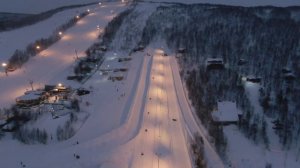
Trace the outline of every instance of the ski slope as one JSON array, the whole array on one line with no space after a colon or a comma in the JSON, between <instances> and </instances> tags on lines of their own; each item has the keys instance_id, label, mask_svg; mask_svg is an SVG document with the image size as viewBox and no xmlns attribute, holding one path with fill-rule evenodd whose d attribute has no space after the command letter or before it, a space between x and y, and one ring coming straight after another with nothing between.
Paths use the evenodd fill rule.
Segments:
<instances>
[{"instance_id":1,"label":"ski slope","mask_svg":"<svg viewBox=\"0 0 300 168\"><path fill-rule=\"evenodd\" d=\"M187 168L192 167L191 161L189 155L186 136L186 131L183 126L184 122L181 117L181 112L176 99L172 73L168 57L161 56L161 50L155 49L153 57L151 71L147 79L143 79L149 82L147 91L147 95L143 100L145 105L143 111L143 117L141 123L140 129L137 135L128 145L133 149L131 167L136 168L142 167L146 168L161 167L176 167L180 168L184 167Z\"/></svg>"},{"instance_id":2,"label":"ski slope","mask_svg":"<svg viewBox=\"0 0 300 168\"><path fill-rule=\"evenodd\" d=\"M0 91L4 96L0 96L0 107L8 107L15 102L15 98L23 94L28 89L30 89L29 81L33 81L34 88L38 88L44 86L44 84L56 84L61 82L67 85L75 83L66 80L66 77L73 72L73 65L74 65L76 56L75 51L76 50L79 56L84 56L84 51L96 41L99 33L101 33L108 22L112 20L117 14L126 8L122 3L108 3L106 6L102 7L97 6L94 13L90 14L81 20L72 28L65 32L62 39L58 42L29 60L22 68L10 73L6 76L4 72L0 72ZM101 29L97 30L96 25L99 25ZM116 12L111 13L111 9ZM25 36L25 38L30 38L30 36ZM31 31L35 31L32 28Z\"/></svg>"},{"instance_id":3,"label":"ski slope","mask_svg":"<svg viewBox=\"0 0 300 168\"><path fill-rule=\"evenodd\" d=\"M42 38L46 38L50 36L54 30L71 19L72 18L74 18L77 14L85 11L89 8L94 8L98 6L93 5L95 6L84 7L62 11L45 20L29 26L27 26L9 31L0 32L0 49L1 53L0 58L0 62L7 62L9 59L17 49L20 50L25 50L28 44L32 43L36 40Z\"/></svg>"}]
</instances>

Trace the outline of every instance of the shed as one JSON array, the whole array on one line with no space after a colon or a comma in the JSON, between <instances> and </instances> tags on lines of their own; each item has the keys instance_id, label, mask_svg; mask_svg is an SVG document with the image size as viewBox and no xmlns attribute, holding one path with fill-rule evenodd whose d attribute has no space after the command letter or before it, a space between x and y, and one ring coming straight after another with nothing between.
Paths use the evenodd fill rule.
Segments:
<instances>
[{"instance_id":1,"label":"shed","mask_svg":"<svg viewBox=\"0 0 300 168\"><path fill-rule=\"evenodd\" d=\"M222 58L207 58L205 64L206 62L206 68L209 69L223 69L224 67L224 62Z\"/></svg>"},{"instance_id":2,"label":"shed","mask_svg":"<svg viewBox=\"0 0 300 168\"><path fill-rule=\"evenodd\" d=\"M213 122L216 124L220 125L237 124L238 122L241 118L242 112L236 107L236 103L234 102L226 101L222 101L224 102L218 102L218 106L217 110L212 113Z\"/></svg>"}]
</instances>

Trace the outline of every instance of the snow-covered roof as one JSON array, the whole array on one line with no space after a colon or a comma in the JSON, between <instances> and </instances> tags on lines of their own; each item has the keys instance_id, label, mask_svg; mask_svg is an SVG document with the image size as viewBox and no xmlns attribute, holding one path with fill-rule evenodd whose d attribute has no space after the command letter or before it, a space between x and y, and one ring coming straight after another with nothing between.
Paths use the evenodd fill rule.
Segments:
<instances>
[{"instance_id":1,"label":"snow-covered roof","mask_svg":"<svg viewBox=\"0 0 300 168\"><path fill-rule=\"evenodd\" d=\"M207 64L209 62L223 62L223 59L221 58L207 58L206 60Z\"/></svg>"},{"instance_id":2,"label":"snow-covered roof","mask_svg":"<svg viewBox=\"0 0 300 168\"><path fill-rule=\"evenodd\" d=\"M36 100L40 99L41 95L36 94L32 93L27 93L29 94L26 94L17 98L18 101L25 101Z\"/></svg>"},{"instance_id":3,"label":"snow-covered roof","mask_svg":"<svg viewBox=\"0 0 300 168\"><path fill-rule=\"evenodd\" d=\"M223 122L231 122L238 121L238 114L241 114L241 111L236 107L236 103L227 101L223 101L225 102L218 102L218 110L212 113L212 117L214 121Z\"/></svg>"},{"instance_id":4,"label":"snow-covered roof","mask_svg":"<svg viewBox=\"0 0 300 168\"><path fill-rule=\"evenodd\" d=\"M41 95L45 92L44 91L38 90L29 90L31 91L27 91L23 94L27 95L30 94L38 95Z\"/></svg>"},{"instance_id":5,"label":"snow-covered roof","mask_svg":"<svg viewBox=\"0 0 300 168\"><path fill-rule=\"evenodd\" d=\"M122 63L118 62L118 59L114 59L112 60L105 60L102 64L100 68L100 70L108 70L121 69L126 68Z\"/></svg>"}]
</instances>

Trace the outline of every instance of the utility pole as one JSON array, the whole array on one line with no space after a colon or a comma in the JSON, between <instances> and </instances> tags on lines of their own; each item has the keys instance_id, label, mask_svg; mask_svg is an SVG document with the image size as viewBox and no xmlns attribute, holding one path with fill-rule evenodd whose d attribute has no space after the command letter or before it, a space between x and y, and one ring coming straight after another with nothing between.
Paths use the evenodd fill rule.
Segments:
<instances>
[{"instance_id":1,"label":"utility pole","mask_svg":"<svg viewBox=\"0 0 300 168\"><path fill-rule=\"evenodd\" d=\"M78 54L76 49L75 48L76 60L78 60Z\"/></svg>"},{"instance_id":2,"label":"utility pole","mask_svg":"<svg viewBox=\"0 0 300 168\"><path fill-rule=\"evenodd\" d=\"M33 80L29 80L30 86L31 84L31 89L34 90L33 85Z\"/></svg>"}]
</instances>

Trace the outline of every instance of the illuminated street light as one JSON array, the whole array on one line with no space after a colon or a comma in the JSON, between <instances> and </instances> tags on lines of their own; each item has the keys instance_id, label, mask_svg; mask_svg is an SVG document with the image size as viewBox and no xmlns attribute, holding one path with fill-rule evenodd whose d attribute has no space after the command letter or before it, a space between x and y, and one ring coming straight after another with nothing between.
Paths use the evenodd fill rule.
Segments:
<instances>
[{"instance_id":1,"label":"illuminated street light","mask_svg":"<svg viewBox=\"0 0 300 168\"><path fill-rule=\"evenodd\" d=\"M7 67L7 63L2 63L2 67L5 67L3 68Z\"/></svg>"},{"instance_id":2,"label":"illuminated street light","mask_svg":"<svg viewBox=\"0 0 300 168\"><path fill-rule=\"evenodd\" d=\"M99 1L99 5L102 5L101 1L100 3Z\"/></svg>"},{"instance_id":3,"label":"illuminated street light","mask_svg":"<svg viewBox=\"0 0 300 168\"><path fill-rule=\"evenodd\" d=\"M75 17L78 19L81 17L78 15Z\"/></svg>"},{"instance_id":4,"label":"illuminated street light","mask_svg":"<svg viewBox=\"0 0 300 168\"><path fill-rule=\"evenodd\" d=\"M37 44L36 49L39 50L40 48L39 44L38 46Z\"/></svg>"},{"instance_id":5,"label":"illuminated street light","mask_svg":"<svg viewBox=\"0 0 300 168\"><path fill-rule=\"evenodd\" d=\"M58 83L58 87L62 87L64 85L62 83Z\"/></svg>"},{"instance_id":6,"label":"illuminated street light","mask_svg":"<svg viewBox=\"0 0 300 168\"><path fill-rule=\"evenodd\" d=\"M87 9L87 12L90 12L90 9Z\"/></svg>"},{"instance_id":7,"label":"illuminated street light","mask_svg":"<svg viewBox=\"0 0 300 168\"><path fill-rule=\"evenodd\" d=\"M60 31L58 34L61 36L63 33Z\"/></svg>"},{"instance_id":8,"label":"illuminated street light","mask_svg":"<svg viewBox=\"0 0 300 168\"><path fill-rule=\"evenodd\" d=\"M97 27L98 31L100 28L100 26L98 24Z\"/></svg>"}]
</instances>

